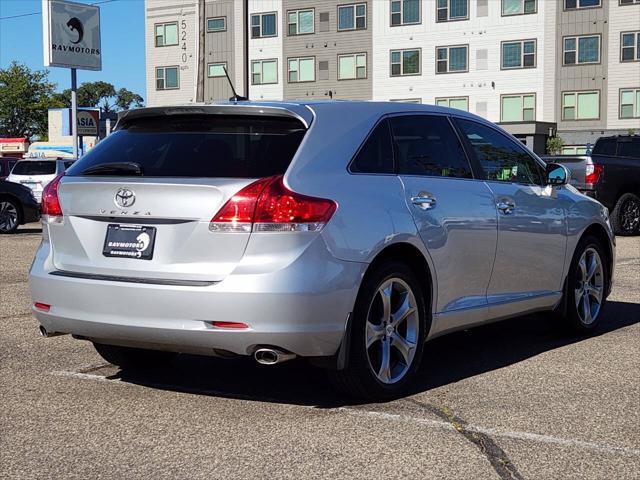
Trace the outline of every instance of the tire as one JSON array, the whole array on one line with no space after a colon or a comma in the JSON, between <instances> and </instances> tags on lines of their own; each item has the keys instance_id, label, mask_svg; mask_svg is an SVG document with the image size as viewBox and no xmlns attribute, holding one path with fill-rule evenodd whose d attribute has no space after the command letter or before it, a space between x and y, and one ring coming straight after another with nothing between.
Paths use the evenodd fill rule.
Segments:
<instances>
[{"instance_id":1,"label":"tire","mask_svg":"<svg viewBox=\"0 0 640 480\"><path fill-rule=\"evenodd\" d=\"M164 351L150 350L102 344L98 343L93 343L94 347L100 356L108 362L123 369L152 369L167 365L177 356L177 353Z\"/></svg>"},{"instance_id":2,"label":"tire","mask_svg":"<svg viewBox=\"0 0 640 480\"><path fill-rule=\"evenodd\" d=\"M408 266L397 261L386 261L365 276L359 292L353 314L350 334L349 357L344 369L336 371L329 371L330 378L337 388L350 396L366 400L388 399L401 395L412 382L419 367L429 322L423 294L416 276ZM390 299L386 324L383 296ZM367 348L367 337L370 343ZM390 368L382 368L388 364Z\"/></svg>"},{"instance_id":3,"label":"tire","mask_svg":"<svg viewBox=\"0 0 640 480\"><path fill-rule=\"evenodd\" d=\"M611 214L611 223L615 234L622 236L630 236L640 234L640 197L632 193L624 193L618 200Z\"/></svg>"},{"instance_id":4,"label":"tire","mask_svg":"<svg viewBox=\"0 0 640 480\"><path fill-rule=\"evenodd\" d=\"M20 224L21 220L20 208L16 201L8 198L0 198L0 234L10 234L15 232Z\"/></svg>"},{"instance_id":5,"label":"tire","mask_svg":"<svg viewBox=\"0 0 640 480\"><path fill-rule=\"evenodd\" d=\"M600 240L592 236L586 236L579 242L572 259L565 289L566 303L565 311L561 316L565 326L572 334L587 334L596 329L600 321L605 304L609 285L608 257L605 249ZM588 309L585 301L585 296L589 302ZM594 271L590 274L592 267ZM596 264L591 263L595 260Z\"/></svg>"}]
</instances>

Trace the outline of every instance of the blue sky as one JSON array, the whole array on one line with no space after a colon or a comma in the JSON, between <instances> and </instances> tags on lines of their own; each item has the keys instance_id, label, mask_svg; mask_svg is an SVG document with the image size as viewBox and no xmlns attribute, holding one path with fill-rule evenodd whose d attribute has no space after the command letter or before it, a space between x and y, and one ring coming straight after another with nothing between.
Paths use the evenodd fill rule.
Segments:
<instances>
[{"instance_id":1,"label":"blue sky","mask_svg":"<svg viewBox=\"0 0 640 480\"><path fill-rule=\"evenodd\" d=\"M78 70L78 83L101 80L111 83L117 88L124 87L141 95L146 99L145 75L144 0L116 0L99 5L101 12L101 38L103 57L103 71L97 72ZM27 64L31 69L43 69L43 62L41 0L0 0L0 67L5 68L14 60ZM58 85L58 91L70 87L70 69L51 67L49 78ZM101 0L73 0L80 3L94 3ZM34 12L38 14L6 19L5 18Z\"/></svg>"}]
</instances>

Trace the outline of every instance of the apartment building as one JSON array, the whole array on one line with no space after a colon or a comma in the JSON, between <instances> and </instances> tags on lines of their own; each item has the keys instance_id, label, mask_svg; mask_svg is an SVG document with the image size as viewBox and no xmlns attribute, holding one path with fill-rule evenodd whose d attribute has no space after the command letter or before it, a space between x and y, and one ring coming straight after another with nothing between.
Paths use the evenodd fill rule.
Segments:
<instances>
[{"instance_id":1,"label":"apartment building","mask_svg":"<svg viewBox=\"0 0 640 480\"><path fill-rule=\"evenodd\" d=\"M207 67L204 101L232 96L225 78L216 75L225 64L238 90L255 100L304 99L364 99L430 103L464 109L499 123L537 152L543 152L547 136L558 133L566 141L565 153L581 153L601 135L626 133L631 129L640 130L640 0L217 0L146 0L148 104L186 103L196 99L198 60L204 56ZM182 39L171 50L160 41L165 23L176 22L187 42L185 63ZM180 81L173 81L174 70L170 71L172 88L168 90L166 67L173 63L179 66ZM205 51L198 55L198 26L206 25Z\"/></svg>"}]
</instances>

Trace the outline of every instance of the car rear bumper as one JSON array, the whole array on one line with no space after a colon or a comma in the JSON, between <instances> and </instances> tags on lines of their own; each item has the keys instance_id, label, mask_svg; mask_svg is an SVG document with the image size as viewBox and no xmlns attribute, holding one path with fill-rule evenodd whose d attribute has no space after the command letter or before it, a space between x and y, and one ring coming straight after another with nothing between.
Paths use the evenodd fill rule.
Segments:
<instances>
[{"instance_id":1,"label":"car rear bumper","mask_svg":"<svg viewBox=\"0 0 640 480\"><path fill-rule=\"evenodd\" d=\"M145 284L52 275L48 243L44 242L38 251L29 276L32 300L52 306L48 312L32 309L36 319L50 332L68 333L101 343L201 354L215 355L220 350L241 355L251 355L259 346L273 346L303 356L329 356L335 354L343 337L347 318L353 307L359 283L367 265L337 260L325 249L323 241L313 242L298 259L286 267L270 273L230 275L220 282L207 286L188 286ZM223 329L212 327L211 321L240 322L249 325L249 329Z\"/></svg>"}]
</instances>

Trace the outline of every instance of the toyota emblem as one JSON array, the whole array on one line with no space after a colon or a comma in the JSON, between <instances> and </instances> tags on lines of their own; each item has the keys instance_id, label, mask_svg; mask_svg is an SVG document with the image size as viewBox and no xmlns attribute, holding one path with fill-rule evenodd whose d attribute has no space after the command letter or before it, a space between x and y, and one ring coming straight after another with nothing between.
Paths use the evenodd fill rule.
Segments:
<instances>
[{"instance_id":1,"label":"toyota emblem","mask_svg":"<svg viewBox=\"0 0 640 480\"><path fill-rule=\"evenodd\" d=\"M117 206L124 208L132 206L135 202L135 195L133 191L129 189L125 188L121 188L116 192L114 201Z\"/></svg>"}]
</instances>

